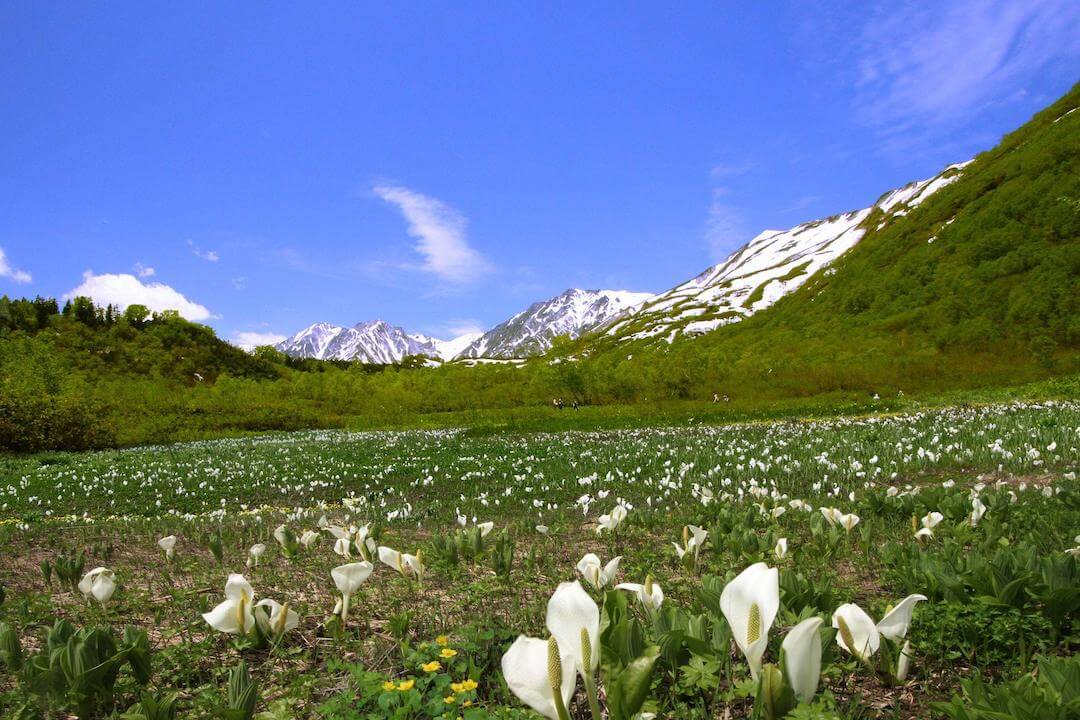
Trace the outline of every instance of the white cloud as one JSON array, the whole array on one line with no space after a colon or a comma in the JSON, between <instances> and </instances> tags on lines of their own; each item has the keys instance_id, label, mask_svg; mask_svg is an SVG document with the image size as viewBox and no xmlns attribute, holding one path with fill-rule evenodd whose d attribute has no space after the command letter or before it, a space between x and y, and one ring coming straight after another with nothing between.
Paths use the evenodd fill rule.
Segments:
<instances>
[{"instance_id":1,"label":"white cloud","mask_svg":"<svg viewBox=\"0 0 1080 720\"><path fill-rule=\"evenodd\" d=\"M233 332L231 342L241 348L250 351L257 347L269 345L275 345L285 340L287 336L271 332L241 331Z\"/></svg>"},{"instance_id":2,"label":"white cloud","mask_svg":"<svg viewBox=\"0 0 1080 720\"><path fill-rule=\"evenodd\" d=\"M461 214L441 201L403 187L381 185L372 189L380 198L398 207L408 223L408 233L417 240L415 250L425 258L420 268L444 280L455 283L465 283L476 279L492 269L490 263L476 250L468 244L466 236L466 220Z\"/></svg>"},{"instance_id":3,"label":"white cloud","mask_svg":"<svg viewBox=\"0 0 1080 720\"><path fill-rule=\"evenodd\" d=\"M153 267L145 266L140 262L136 262L133 269L140 279L154 276L156 272Z\"/></svg>"},{"instance_id":4,"label":"white cloud","mask_svg":"<svg viewBox=\"0 0 1080 720\"><path fill-rule=\"evenodd\" d=\"M187 299L184 295L167 285L156 282L145 283L132 274L105 274L97 275L88 270L84 274L82 283L64 295L64 300L79 296L90 297L97 304L102 306L112 304L123 309L132 304L141 304L154 311L175 310L183 317L192 321L201 321L214 317L206 307Z\"/></svg>"},{"instance_id":5,"label":"white cloud","mask_svg":"<svg viewBox=\"0 0 1080 720\"><path fill-rule=\"evenodd\" d=\"M431 333L434 337L441 338L448 338L452 339L467 335L481 334L485 332L485 328L479 321L472 319L461 319L459 320L451 320L445 323L433 327Z\"/></svg>"},{"instance_id":6,"label":"white cloud","mask_svg":"<svg viewBox=\"0 0 1080 720\"><path fill-rule=\"evenodd\" d=\"M1053 60L1080 57L1080 4L1072 0L965 0L953 3L918 3L905 6L889 2L866 14L867 23L858 41L859 49L856 108L858 117L866 123L899 131L916 124L925 125L939 124L971 115L986 104L1023 94L1026 84Z\"/></svg>"},{"instance_id":7,"label":"white cloud","mask_svg":"<svg viewBox=\"0 0 1080 720\"><path fill-rule=\"evenodd\" d=\"M191 240L188 240L187 243L195 256L200 258L209 262L218 262L220 258L217 252L213 250L203 250Z\"/></svg>"},{"instance_id":8,"label":"white cloud","mask_svg":"<svg viewBox=\"0 0 1080 720\"><path fill-rule=\"evenodd\" d=\"M32 282L32 278L30 274L22 270L11 267L8 261L4 250L0 247L0 277L8 278L17 283L24 284Z\"/></svg>"}]
</instances>

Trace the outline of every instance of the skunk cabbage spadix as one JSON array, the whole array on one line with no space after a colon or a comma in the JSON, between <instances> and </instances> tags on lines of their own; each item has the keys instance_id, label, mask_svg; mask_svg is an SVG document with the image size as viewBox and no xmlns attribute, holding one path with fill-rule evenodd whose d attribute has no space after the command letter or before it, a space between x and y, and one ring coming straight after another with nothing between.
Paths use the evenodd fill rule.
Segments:
<instances>
[{"instance_id":1,"label":"skunk cabbage spadix","mask_svg":"<svg viewBox=\"0 0 1080 720\"><path fill-rule=\"evenodd\" d=\"M254 591L247 580L241 574L230 574L227 580L224 592L226 599L209 612L202 615L205 621L212 627L221 632L232 634L246 634L252 630L256 622L253 612Z\"/></svg>"},{"instance_id":2,"label":"skunk cabbage spadix","mask_svg":"<svg viewBox=\"0 0 1080 720\"><path fill-rule=\"evenodd\" d=\"M565 707L574 693L576 684L575 668L572 656L563 653L558 643L524 636L519 636L502 658L501 664L503 676L512 692L523 702L534 710L550 720L560 720L559 706ZM559 696L560 704L556 705L556 692Z\"/></svg>"},{"instance_id":3,"label":"skunk cabbage spadix","mask_svg":"<svg viewBox=\"0 0 1080 720\"><path fill-rule=\"evenodd\" d=\"M822 655L822 645L819 630L824 621L819 617L811 617L801 622L789 631L782 643L785 671L789 682L799 702L809 702L816 693L821 673Z\"/></svg>"}]
</instances>

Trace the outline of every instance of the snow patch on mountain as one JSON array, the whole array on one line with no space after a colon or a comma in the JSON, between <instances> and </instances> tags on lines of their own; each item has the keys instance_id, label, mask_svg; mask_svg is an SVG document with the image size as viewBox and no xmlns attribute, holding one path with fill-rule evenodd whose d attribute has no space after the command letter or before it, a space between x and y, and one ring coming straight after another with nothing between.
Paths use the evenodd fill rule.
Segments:
<instances>
[{"instance_id":1,"label":"snow patch on mountain","mask_svg":"<svg viewBox=\"0 0 1080 720\"><path fill-rule=\"evenodd\" d=\"M554 338L565 335L574 338L598 328L614 316L631 310L654 297L649 293L609 290L593 290L569 289L556 297L536 303L485 333L460 352L459 358L517 358L540 354L551 348Z\"/></svg>"},{"instance_id":2,"label":"snow patch on mountain","mask_svg":"<svg viewBox=\"0 0 1080 720\"><path fill-rule=\"evenodd\" d=\"M884 213L879 228L896 218L904 215L934 193L957 179L967 162L950 166L933 178L914 182L884 194L870 207L799 225L788 230L766 230L730 255L725 261L707 269L696 277L620 314L601 329L603 333L621 340L638 340L662 336L669 344L680 334L692 335L711 331L723 325L739 321L771 305L794 290L856 245L866 232L865 221L875 210Z\"/></svg>"}]
</instances>

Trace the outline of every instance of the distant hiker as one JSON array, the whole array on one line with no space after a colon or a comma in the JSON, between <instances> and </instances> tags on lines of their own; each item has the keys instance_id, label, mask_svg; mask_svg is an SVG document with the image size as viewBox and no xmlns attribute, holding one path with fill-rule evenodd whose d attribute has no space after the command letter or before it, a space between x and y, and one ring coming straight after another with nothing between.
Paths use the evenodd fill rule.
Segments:
<instances>
[{"instance_id":1,"label":"distant hiker","mask_svg":"<svg viewBox=\"0 0 1080 720\"><path fill-rule=\"evenodd\" d=\"M573 400L572 402L572 406L574 410L577 410L579 406L579 404L577 400Z\"/></svg>"},{"instance_id":2,"label":"distant hiker","mask_svg":"<svg viewBox=\"0 0 1080 720\"><path fill-rule=\"evenodd\" d=\"M730 402L730 399L728 395L724 393L723 398L723 402L726 403Z\"/></svg>"},{"instance_id":3,"label":"distant hiker","mask_svg":"<svg viewBox=\"0 0 1080 720\"><path fill-rule=\"evenodd\" d=\"M718 403L720 399L719 394L714 392L712 398L712 402L714 403Z\"/></svg>"},{"instance_id":4,"label":"distant hiker","mask_svg":"<svg viewBox=\"0 0 1080 720\"><path fill-rule=\"evenodd\" d=\"M553 405L555 409L559 410L563 409L563 402L561 398L553 398Z\"/></svg>"}]
</instances>

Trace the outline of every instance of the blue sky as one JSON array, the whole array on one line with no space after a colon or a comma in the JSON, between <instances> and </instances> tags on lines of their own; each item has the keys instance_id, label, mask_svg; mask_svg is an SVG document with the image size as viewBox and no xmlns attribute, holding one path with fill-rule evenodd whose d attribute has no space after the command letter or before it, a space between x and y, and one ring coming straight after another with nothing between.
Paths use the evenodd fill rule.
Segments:
<instances>
[{"instance_id":1,"label":"blue sky","mask_svg":"<svg viewBox=\"0 0 1080 720\"><path fill-rule=\"evenodd\" d=\"M471 327L489 327L530 304L572 287L662 291L700 272L765 228L778 228L870 204L880 193L984 150L1080 80L1080 3L1068 0L890 4L886 3L234 3L193 6L174 3L6 3L0 18L0 293L62 296L81 289L97 297L174 306L233 340L286 334L319 319L346 325L374 318L443 337Z\"/></svg>"}]
</instances>

